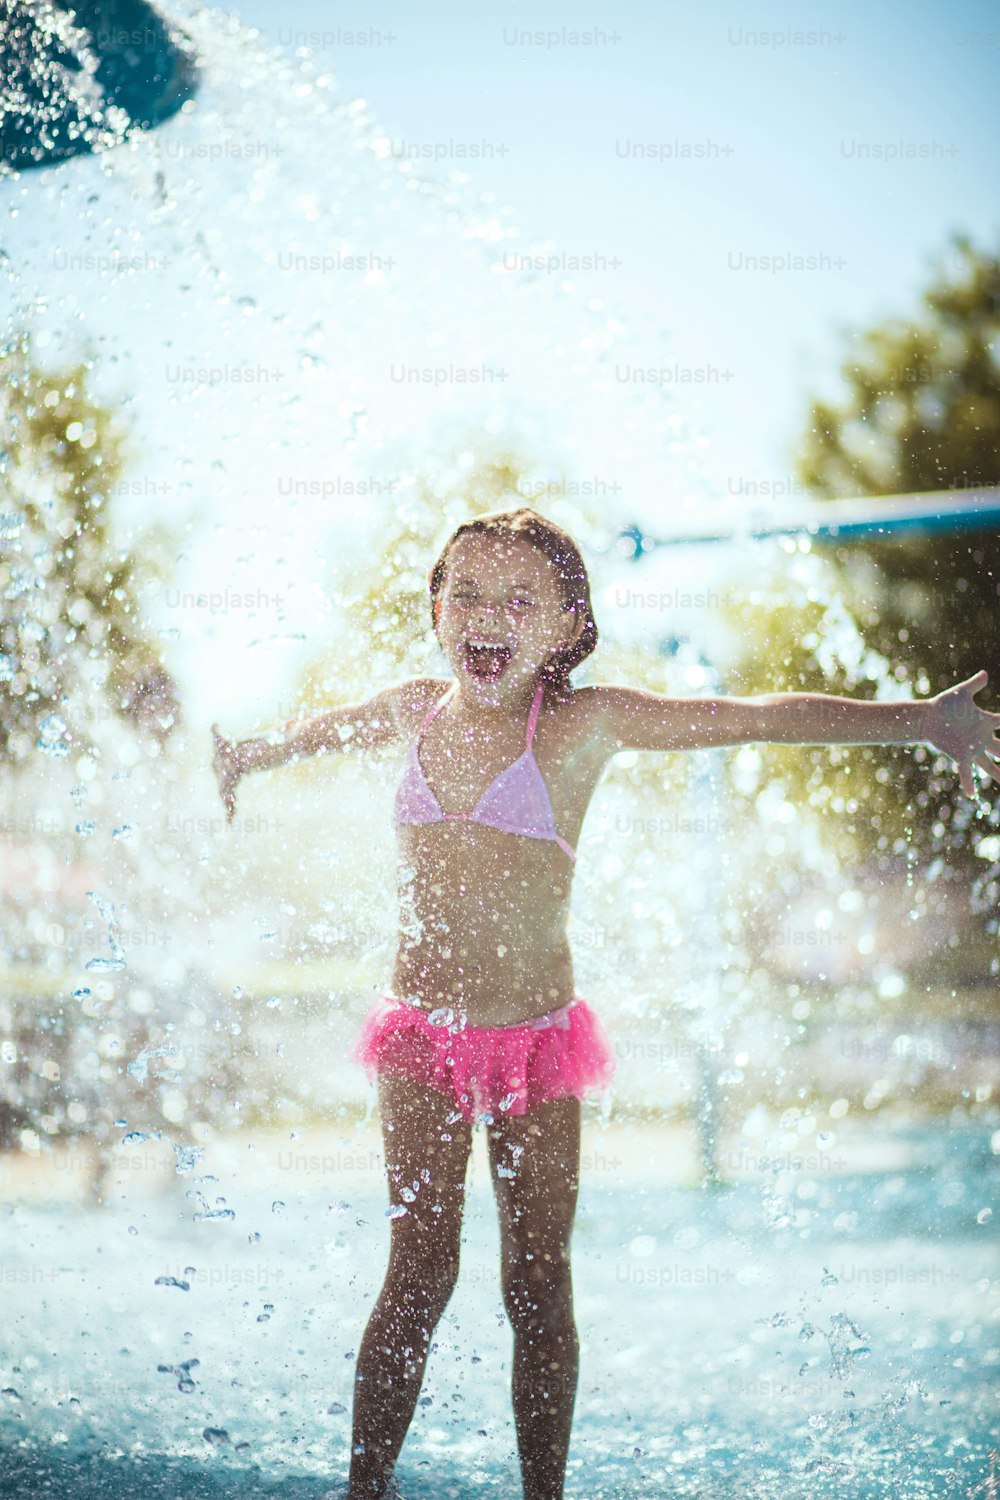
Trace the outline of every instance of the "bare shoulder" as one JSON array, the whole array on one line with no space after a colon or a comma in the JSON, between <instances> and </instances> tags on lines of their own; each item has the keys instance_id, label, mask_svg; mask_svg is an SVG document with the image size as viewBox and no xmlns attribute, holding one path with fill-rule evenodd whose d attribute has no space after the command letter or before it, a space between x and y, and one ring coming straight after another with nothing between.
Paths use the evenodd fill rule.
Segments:
<instances>
[{"instance_id":1,"label":"bare shoulder","mask_svg":"<svg viewBox=\"0 0 1000 1500\"><path fill-rule=\"evenodd\" d=\"M409 728L411 721L418 722L441 699L450 684L446 680L428 677L416 677L403 680L387 690L381 697L403 728Z\"/></svg>"},{"instance_id":2,"label":"bare shoulder","mask_svg":"<svg viewBox=\"0 0 1000 1500\"><path fill-rule=\"evenodd\" d=\"M452 684L449 680L430 677L416 677L405 680L398 685L405 701L416 709L432 706Z\"/></svg>"},{"instance_id":3,"label":"bare shoulder","mask_svg":"<svg viewBox=\"0 0 1000 1500\"><path fill-rule=\"evenodd\" d=\"M581 730L599 731L613 717L635 703L636 699L645 695L635 689L603 684L593 684L574 689L559 701L560 712L566 715L567 726L571 724Z\"/></svg>"},{"instance_id":4,"label":"bare shoulder","mask_svg":"<svg viewBox=\"0 0 1000 1500\"><path fill-rule=\"evenodd\" d=\"M574 718L566 724L579 742L593 746L597 752L607 757L627 748L676 748L678 718L687 700L670 698L641 688L607 684L593 684L574 691L566 704Z\"/></svg>"},{"instance_id":5,"label":"bare shoulder","mask_svg":"<svg viewBox=\"0 0 1000 1500\"><path fill-rule=\"evenodd\" d=\"M360 751L377 750L390 746L410 735L430 706L442 693L447 684L429 678L406 679L376 692L363 701L339 705L319 714L291 720L286 727L286 745L289 749L288 758L332 751L356 753Z\"/></svg>"},{"instance_id":6,"label":"bare shoulder","mask_svg":"<svg viewBox=\"0 0 1000 1500\"><path fill-rule=\"evenodd\" d=\"M600 739L606 723L607 705L604 694L613 690L594 685L571 688L569 692L553 696L552 710L565 740L581 748L587 744L596 744Z\"/></svg>"}]
</instances>

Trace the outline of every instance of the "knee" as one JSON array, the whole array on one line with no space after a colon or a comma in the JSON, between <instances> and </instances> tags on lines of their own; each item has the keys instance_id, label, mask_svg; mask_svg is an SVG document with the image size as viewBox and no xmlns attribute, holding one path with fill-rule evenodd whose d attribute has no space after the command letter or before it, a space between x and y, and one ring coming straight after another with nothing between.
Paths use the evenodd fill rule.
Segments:
<instances>
[{"instance_id":1,"label":"knee","mask_svg":"<svg viewBox=\"0 0 1000 1500\"><path fill-rule=\"evenodd\" d=\"M557 1334L567 1332L574 1327L571 1278L568 1264L561 1259L523 1260L504 1268L501 1285L504 1304L509 1319L516 1330L537 1332L547 1330Z\"/></svg>"},{"instance_id":2,"label":"knee","mask_svg":"<svg viewBox=\"0 0 1000 1500\"><path fill-rule=\"evenodd\" d=\"M395 1292L395 1299L423 1316L435 1319L443 1313L454 1291L458 1279L459 1261L458 1254L441 1251L434 1256L402 1250L391 1255L387 1281Z\"/></svg>"}]
</instances>

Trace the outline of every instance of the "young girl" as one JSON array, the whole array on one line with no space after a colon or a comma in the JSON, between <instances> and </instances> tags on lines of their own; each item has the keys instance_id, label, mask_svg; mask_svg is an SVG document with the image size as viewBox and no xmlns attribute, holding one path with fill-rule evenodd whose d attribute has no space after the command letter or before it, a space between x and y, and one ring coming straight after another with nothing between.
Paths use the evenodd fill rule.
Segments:
<instances>
[{"instance_id":1,"label":"young girl","mask_svg":"<svg viewBox=\"0 0 1000 1500\"><path fill-rule=\"evenodd\" d=\"M513 1404L525 1500L561 1500L579 1364L568 1249L577 1196L581 1097L607 1085L614 1068L612 1051L595 1012L576 994L566 929L576 845L591 796L609 759L622 750L671 751L754 742L927 744L953 757L966 795L974 795L973 763L999 781L1000 718L972 702L988 679L985 670L928 700L872 703L818 694L676 699L629 688L571 685L570 672L592 652L598 639L584 563L571 537L528 508L467 521L451 536L430 575L431 620L453 680L408 679L368 700L287 725L283 735L229 743L213 727L220 792L231 820L239 776L317 753L402 745L408 749L395 803L404 912L390 992L375 1002L361 1027L353 1055L377 1079L392 1215L389 1266L357 1360L348 1500L383 1497L414 1412L430 1341L457 1279L465 1178L474 1123L485 1126L502 1240L501 1293L513 1327Z\"/></svg>"}]
</instances>

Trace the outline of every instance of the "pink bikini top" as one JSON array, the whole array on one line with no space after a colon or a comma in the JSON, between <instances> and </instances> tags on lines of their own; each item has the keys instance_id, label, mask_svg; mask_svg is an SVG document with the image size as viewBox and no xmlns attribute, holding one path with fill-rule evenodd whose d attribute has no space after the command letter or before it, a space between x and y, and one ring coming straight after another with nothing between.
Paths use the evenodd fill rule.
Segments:
<instances>
[{"instance_id":1,"label":"pink bikini top","mask_svg":"<svg viewBox=\"0 0 1000 1500\"><path fill-rule=\"evenodd\" d=\"M571 846L557 834L549 794L531 747L544 690L541 682L536 691L527 726L525 751L514 762L503 770L486 789L471 814L445 813L426 779L418 755L420 736L444 704L448 692L434 705L421 724L416 738L410 747L404 771L395 799L394 824L428 824L448 820L472 821L525 837L554 841L574 861L575 853Z\"/></svg>"}]
</instances>

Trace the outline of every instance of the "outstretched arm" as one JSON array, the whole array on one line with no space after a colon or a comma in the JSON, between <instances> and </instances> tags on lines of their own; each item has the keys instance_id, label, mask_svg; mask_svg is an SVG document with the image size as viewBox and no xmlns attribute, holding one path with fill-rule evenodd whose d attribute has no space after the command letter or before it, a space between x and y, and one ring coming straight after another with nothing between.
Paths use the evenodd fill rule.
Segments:
<instances>
[{"instance_id":1,"label":"outstretched arm","mask_svg":"<svg viewBox=\"0 0 1000 1500\"><path fill-rule=\"evenodd\" d=\"M236 742L225 739L213 723L214 750L213 765L229 822L235 811L235 791L241 777L251 771L270 769L316 754L347 750L356 751L374 749L397 742L413 733L418 718L435 692L439 693L443 684L423 677L398 684L357 705L346 705L312 716L298 716L268 734Z\"/></svg>"},{"instance_id":2,"label":"outstretched arm","mask_svg":"<svg viewBox=\"0 0 1000 1500\"><path fill-rule=\"evenodd\" d=\"M751 698L717 697L675 699L631 689L594 687L591 691L610 754L622 749L669 750L732 746L756 741L797 744L927 744L949 755L956 763L964 793L974 796L973 763L1000 782L1000 713L991 713L976 705L972 696L987 684L987 672L983 671L927 700L874 702L814 693L778 693Z\"/></svg>"}]
</instances>

